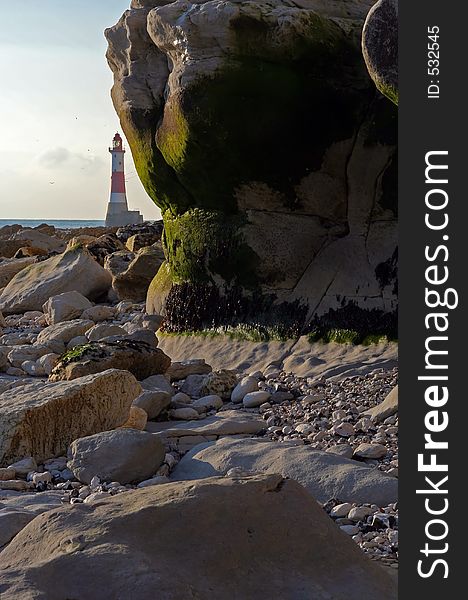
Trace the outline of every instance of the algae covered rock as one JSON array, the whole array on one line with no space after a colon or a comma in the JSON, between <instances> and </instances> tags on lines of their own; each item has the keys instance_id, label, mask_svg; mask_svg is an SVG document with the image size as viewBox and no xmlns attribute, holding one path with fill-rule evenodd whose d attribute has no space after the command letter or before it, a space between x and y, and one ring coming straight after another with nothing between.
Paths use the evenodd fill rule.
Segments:
<instances>
[{"instance_id":1,"label":"algae covered rock","mask_svg":"<svg viewBox=\"0 0 468 600\"><path fill-rule=\"evenodd\" d=\"M178 331L249 322L275 327L280 323L287 333L297 333L309 319L356 304L362 311L395 312L396 210L396 109L377 94L361 55L360 32L371 3L348 0L329 4L312 0L298 3L287 0L170 2L153 1L133 3L117 25L107 30L109 64L114 73L113 101L131 148L139 176L149 194L162 210L165 227L163 238L166 259L148 291L147 309L165 314L167 330Z\"/></svg>"},{"instance_id":2,"label":"algae covered rock","mask_svg":"<svg viewBox=\"0 0 468 600\"><path fill-rule=\"evenodd\" d=\"M398 0L379 0L372 8L366 20L363 31L362 40L363 55L371 77L380 91L395 104L398 104Z\"/></svg>"},{"instance_id":3,"label":"algae covered rock","mask_svg":"<svg viewBox=\"0 0 468 600\"><path fill-rule=\"evenodd\" d=\"M151 376L165 373L171 364L170 358L161 350L141 341L122 338L116 341L91 342L88 344L76 347L64 354L52 371L49 377L51 381L73 380L91 374L100 373L109 369L119 369L129 371L138 379L142 380Z\"/></svg>"}]
</instances>

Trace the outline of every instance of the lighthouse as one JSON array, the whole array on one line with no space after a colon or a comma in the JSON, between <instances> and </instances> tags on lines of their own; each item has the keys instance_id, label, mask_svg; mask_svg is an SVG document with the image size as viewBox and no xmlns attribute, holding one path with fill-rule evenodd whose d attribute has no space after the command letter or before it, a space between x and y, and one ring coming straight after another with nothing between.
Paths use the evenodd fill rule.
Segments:
<instances>
[{"instance_id":1,"label":"lighthouse","mask_svg":"<svg viewBox=\"0 0 468 600\"><path fill-rule=\"evenodd\" d=\"M125 150L122 138L118 132L113 139L112 146L108 149L112 156L111 190L110 199L108 205L106 219L106 227L116 227L125 225L143 223L143 218L139 211L129 211L126 194L125 177L125 166L124 162Z\"/></svg>"}]
</instances>

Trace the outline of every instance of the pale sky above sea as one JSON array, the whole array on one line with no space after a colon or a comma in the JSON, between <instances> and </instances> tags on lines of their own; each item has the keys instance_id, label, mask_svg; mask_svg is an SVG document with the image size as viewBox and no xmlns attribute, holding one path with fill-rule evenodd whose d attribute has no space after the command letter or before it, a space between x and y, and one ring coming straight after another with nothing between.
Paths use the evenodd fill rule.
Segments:
<instances>
[{"instance_id":1,"label":"pale sky above sea","mask_svg":"<svg viewBox=\"0 0 468 600\"><path fill-rule=\"evenodd\" d=\"M2 66L0 80L0 219L104 219L110 186L110 156L108 148L116 131L121 129L109 96L113 78L105 60L106 43L103 33L105 28L114 24L129 6L131 0L0 0L0 56ZM159 218L159 211L145 192L136 174L129 150L126 155L127 194L130 208L139 209L146 219Z\"/></svg>"}]
</instances>

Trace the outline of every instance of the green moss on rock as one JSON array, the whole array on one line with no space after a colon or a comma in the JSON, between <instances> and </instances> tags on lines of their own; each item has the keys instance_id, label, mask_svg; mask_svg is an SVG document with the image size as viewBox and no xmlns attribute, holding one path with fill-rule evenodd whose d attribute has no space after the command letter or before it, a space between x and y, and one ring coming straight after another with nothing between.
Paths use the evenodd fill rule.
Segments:
<instances>
[{"instance_id":1,"label":"green moss on rock","mask_svg":"<svg viewBox=\"0 0 468 600\"><path fill-rule=\"evenodd\" d=\"M234 191L241 185L251 181L261 181L284 194L288 208L293 206L297 195L295 187L310 171L320 168L325 152L333 142L350 138L361 119L366 105L363 96L374 94L358 48L335 23L310 13L303 20L302 28L291 30L290 38L276 42L277 30L251 18L243 17L231 23L235 45L233 51L214 75L201 77L167 102L156 136L157 147L185 190L190 190L192 206L234 212L238 209ZM172 212L183 212L188 206L176 196L172 196Z\"/></svg>"},{"instance_id":2,"label":"green moss on rock","mask_svg":"<svg viewBox=\"0 0 468 600\"><path fill-rule=\"evenodd\" d=\"M244 240L241 229L245 219L239 215L227 216L220 211L209 211L201 209L193 209L175 217L168 210L164 214L165 228L163 242L168 257L172 279L176 283L190 282L195 283L204 283L213 282L216 276L221 277L226 283L240 285L252 288L259 284L254 270L259 259Z\"/></svg>"},{"instance_id":3,"label":"green moss on rock","mask_svg":"<svg viewBox=\"0 0 468 600\"><path fill-rule=\"evenodd\" d=\"M86 344L77 346L66 352L60 357L60 362L64 365L81 360L89 351L93 349L93 344Z\"/></svg>"}]
</instances>

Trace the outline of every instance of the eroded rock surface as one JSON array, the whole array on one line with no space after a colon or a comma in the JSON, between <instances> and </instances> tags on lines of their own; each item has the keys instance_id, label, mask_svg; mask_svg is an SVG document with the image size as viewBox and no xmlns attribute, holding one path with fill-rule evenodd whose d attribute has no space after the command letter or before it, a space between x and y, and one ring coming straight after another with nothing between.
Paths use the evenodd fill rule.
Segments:
<instances>
[{"instance_id":1,"label":"eroded rock surface","mask_svg":"<svg viewBox=\"0 0 468 600\"><path fill-rule=\"evenodd\" d=\"M141 392L141 387L131 373L124 371L110 370L103 373L82 378L72 382L49 383L41 382L27 383L5 391L0 397L0 465L4 466L30 455L39 461L66 453L69 443L78 438L122 425L127 419L132 402Z\"/></svg>"}]
</instances>

